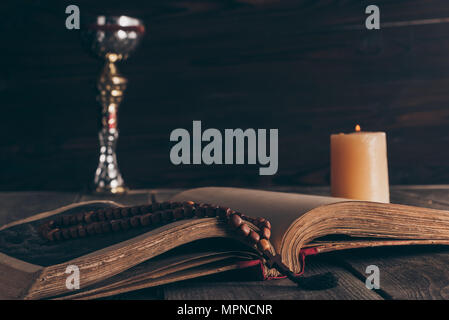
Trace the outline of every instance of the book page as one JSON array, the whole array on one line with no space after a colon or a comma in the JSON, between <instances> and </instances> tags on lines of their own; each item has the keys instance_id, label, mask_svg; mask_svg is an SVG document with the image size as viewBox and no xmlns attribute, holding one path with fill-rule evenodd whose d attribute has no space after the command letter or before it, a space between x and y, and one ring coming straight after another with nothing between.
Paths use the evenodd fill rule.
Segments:
<instances>
[{"instance_id":1,"label":"book page","mask_svg":"<svg viewBox=\"0 0 449 320\"><path fill-rule=\"evenodd\" d=\"M272 234L270 241L278 252L280 252L281 241L285 233L291 224L298 218L310 210L319 206L348 200L338 198L297 194L291 193L275 192L249 189L218 187L207 187L203 188L198 188L185 191L173 197L173 201L190 201L214 204L230 208L252 217L263 217L269 220L272 226L271 230Z\"/></svg>"}]
</instances>

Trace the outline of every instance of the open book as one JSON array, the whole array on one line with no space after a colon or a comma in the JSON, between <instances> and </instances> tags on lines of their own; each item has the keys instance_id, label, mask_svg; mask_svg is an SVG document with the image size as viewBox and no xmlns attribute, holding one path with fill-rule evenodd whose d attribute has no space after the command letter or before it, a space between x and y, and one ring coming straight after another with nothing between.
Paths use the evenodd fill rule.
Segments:
<instances>
[{"instance_id":1,"label":"open book","mask_svg":"<svg viewBox=\"0 0 449 320\"><path fill-rule=\"evenodd\" d=\"M42 237L40 227L57 219L76 217L81 213L110 208L126 208L120 204L109 201L91 201L71 205L32 216L0 227L0 299L39 299L43 298L82 299L105 297L125 292L242 268L248 268L265 279L281 276L277 270L270 268L257 246L252 245L226 223L215 217L181 219L167 224L144 226L99 234L87 234L67 240L59 238L51 241ZM346 249L376 246L423 244L449 244L449 212L445 211L401 205L354 201L329 197L315 196L244 189L208 187L188 190L173 197L172 202L193 201L197 203L208 203L230 208L253 217L263 217L271 221L270 251L278 253L286 267L300 275L304 270L304 259L307 255ZM71 273L66 271L69 266L75 266L79 271L79 289L68 288L66 282ZM145 210L144 206L128 211L132 215L139 215ZM259 230L254 224L248 223L252 230ZM86 223L81 220L74 225Z\"/></svg>"}]
</instances>

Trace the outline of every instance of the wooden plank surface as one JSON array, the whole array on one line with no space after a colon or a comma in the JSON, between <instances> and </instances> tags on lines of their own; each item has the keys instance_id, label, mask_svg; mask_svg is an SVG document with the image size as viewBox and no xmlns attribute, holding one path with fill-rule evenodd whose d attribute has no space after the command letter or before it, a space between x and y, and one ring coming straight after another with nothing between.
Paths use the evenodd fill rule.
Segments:
<instances>
[{"instance_id":1,"label":"wooden plank surface","mask_svg":"<svg viewBox=\"0 0 449 320\"><path fill-rule=\"evenodd\" d=\"M371 265L375 265L379 268L380 276L380 290L382 295L388 299L449 299L449 249L446 247L408 247L364 249L342 252L338 255L333 253L326 256L330 260L335 259L336 263L346 270L350 271L362 281L368 276L365 272L367 267Z\"/></svg>"},{"instance_id":2,"label":"wooden plank surface","mask_svg":"<svg viewBox=\"0 0 449 320\"><path fill-rule=\"evenodd\" d=\"M236 300L248 299L265 300L281 300L286 299L301 300L305 299L312 300L318 299L335 300L351 300L355 299L372 300L379 300L383 299L380 295L373 291L366 288L365 284L352 274L340 266L330 263L322 259L313 259L313 261L307 265L307 271L305 276L309 276L331 272L334 276L338 278L338 285L334 288L323 290L306 290L298 288L296 284L287 279L272 280L266 281L253 281L249 282L245 281L216 281L192 280L188 282L178 284L176 283L168 285L164 287L164 298L171 300L201 300L205 299Z\"/></svg>"},{"instance_id":3,"label":"wooden plank surface","mask_svg":"<svg viewBox=\"0 0 449 320\"><path fill-rule=\"evenodd\" d=\"M332 254L347 270L351 270L362 279L366 276L365 271L367 266L374 265L379 266L380 276L380 287L383 292L387 293L389 298L394 299L449 299L449 248L445 246L422 246L418 247L382 248L367 249L344 252L340 255ZM391 201L397 203L449 210L449 188L434 188L430 186L423 188L393 188L391 194Z\"/></svg>"},{"instance_id":4,"label":"wooden plank surface","mask_svg":"<svg viewBox=\"0 0 449 320\"><path fill-rule=\"evenodd\" d=\"M332 253L308 258L306 262L306 276L328 272L332 272L339 280L338 286L332 289L313 291L299 289L288 280L277 280L264 282L241 279L237 281L219 275L209 277L205 279L196 279L160 287L141 290L112 297L112 299L314 299L449 299L449 248L442 246L425 246L421 247L406 247L383 249L379 248L354 250L345 252ZM150 189L146 190L134 190L125 196L115 197L101 197L85 194L46 192L0 192L0 199L3 205L0 211L0 224L23 218L41 211L49 210L73 202L96 199L110 199L130 205L150 202L152 198L162 202L182 190L178 189ZM391 202L443 209L449 209L449 186L392 186L391 191ZM365 288L365 268L372 263L380 268L380 290L372 291ZM278 191L328 195L329 187L278 187L272 189Z\"/></svg>"}]
</instances>

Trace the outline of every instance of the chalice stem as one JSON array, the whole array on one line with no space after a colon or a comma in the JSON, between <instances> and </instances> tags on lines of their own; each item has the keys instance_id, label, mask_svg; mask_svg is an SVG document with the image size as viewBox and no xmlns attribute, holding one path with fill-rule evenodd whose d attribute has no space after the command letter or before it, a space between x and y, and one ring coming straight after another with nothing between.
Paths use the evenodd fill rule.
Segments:
<instances>
[{"instance_id":1,"label":"chalice stem","mask_svg":"<svg viewBox=\"0 0 449 320\"><path fill-rule=\"evenodd\" d=\"M118 167L116 155L116 145L119 134L118 129L118 108L122 100L125 88L126 90L127 79L120 75L115 64L120 57L116 54L108 54L106 57L106 63L100 76L97 83L97 87L99 91L98 98L102 108L101 129L99 133L100 151L99 161L94 180L95 188L96 192L104 192L121 193L126 191L123 179Z\"/></svg>"}]
</instances>

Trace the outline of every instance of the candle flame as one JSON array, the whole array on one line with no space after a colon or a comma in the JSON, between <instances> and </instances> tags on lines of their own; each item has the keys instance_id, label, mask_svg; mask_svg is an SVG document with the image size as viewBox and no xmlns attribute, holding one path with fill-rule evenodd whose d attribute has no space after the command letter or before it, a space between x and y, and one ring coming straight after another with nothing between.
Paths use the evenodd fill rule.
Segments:
<instances>
[{"instance_id":1,"label":"candle flame","mask_svg":"<svg viewBox=\"0 0 449 320\"><path fill-rule=\"evenodd\" d=\"M358 123L355 127L355 131L358 132L362 131L361 130L360 124L359 126Z\"/></svg>"}]
</instances>

